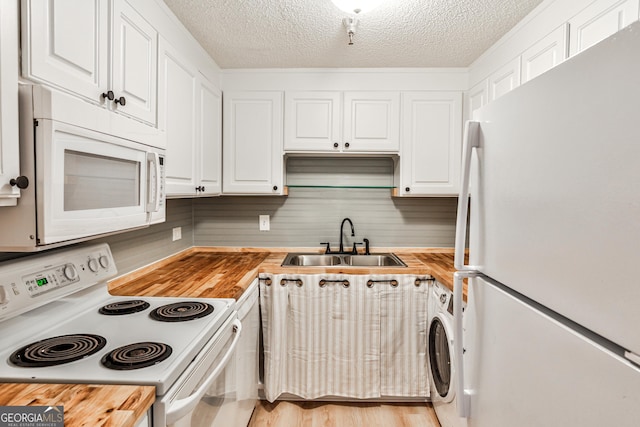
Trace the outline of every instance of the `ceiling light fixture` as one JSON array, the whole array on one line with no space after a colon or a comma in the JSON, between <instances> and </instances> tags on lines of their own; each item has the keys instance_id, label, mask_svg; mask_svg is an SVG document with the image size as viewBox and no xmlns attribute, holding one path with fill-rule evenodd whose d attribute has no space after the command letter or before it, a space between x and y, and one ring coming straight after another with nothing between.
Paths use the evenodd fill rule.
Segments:
<instances>
[{"instance_id":1,"label":"ceiling light fixture","mask_svg":"<svg viewBox=\"0 0 640 427\"><path fill-rule=\"evenodd\" d=\"M368 12L379 6L384 0L332 0L332 1L336 7L345 12L356 16L348 17L343 19L343 24L346 29L349 40L348 45L354 45L353 38L356 32L357 27L359 23L359 19L355 17Z\"/></svg>"}]
</instances>

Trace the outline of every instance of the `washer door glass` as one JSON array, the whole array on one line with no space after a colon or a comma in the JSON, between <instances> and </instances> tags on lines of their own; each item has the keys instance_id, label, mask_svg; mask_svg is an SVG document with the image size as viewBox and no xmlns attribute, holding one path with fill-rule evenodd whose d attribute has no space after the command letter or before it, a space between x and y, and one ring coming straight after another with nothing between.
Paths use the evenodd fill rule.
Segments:
<instances>
[{"instance_id":1,"label":"washer door glass","mask_svg":"<svg viewBox=\"0 0 640 427\"><path fill-rule=\"evenodd\" d=\"M441 397L445 397L449 391L451 376L451 366L449 344L448 338L443 324L438 318L434 318L430 326L429 335L429 350L430 364L433 381L437 391Z\"/></svg>"}]
</instances>

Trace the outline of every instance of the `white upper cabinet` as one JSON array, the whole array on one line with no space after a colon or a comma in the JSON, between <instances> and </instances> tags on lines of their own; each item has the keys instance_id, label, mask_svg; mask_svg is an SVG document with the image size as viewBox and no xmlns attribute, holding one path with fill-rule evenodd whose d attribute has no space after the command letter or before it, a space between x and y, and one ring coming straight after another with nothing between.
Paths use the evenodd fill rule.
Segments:
<instances>
[{"instance_id":1,"label":"white upper cabinet","mask_svg":"<svg viewBox=\"0 0 640 427\"><path fill-rule=\"evenodd\" d=\"M489 102L489 82L487 78L476 85L468 91L467 96L467 103L468 107L467 114L467 119L473 119L474 112Z\"/></svg>"},{"instance_id":2,"label":"white upper cabinet","mask_svg":"<svg viewBox=\"0 0 640 427\"><path fill-rule=\"evenodd\" d=\"M197 114L199 118L198 135L199 142L198 146L196 171L200 187L199 195L219 195L222 191L222 94L216 87L200 76L198 88L198 107Z\"/></svg>"},{"instance_id":3,"label":"white upper cabinet","mask_svg":"<svg viewBox=\"0 0 640 427\"><path fill-rule=\"evenodd\" d=\"M124 0L113 1L111 87L115 95L114 105L118 111L130 117L139 119L151 125L156 125L157 59L157 51L158 35L156 30Z\"/></svg>"},{"instance_id":4,"label":"white upper cabinet","mask_svg":"<svg viewBox=\"0 0 640 427\"><path fill-rule=\"evenodd\" d=\"M522 72L521 81L524 83L551 69L563 61L568 57L568 26L564 24L526 50L522 55Z\"/></svg>"},{"instance_id":5,"label":"white upper cabinet","mask_svg":"<svg viewBox=\"0 0 640 427\"><path fill-rule=\"evenodd\" d=\"M16 179L19 175L20 170L19 157L18 91L18 71L19 67L18 44L18 5L16 1L0 1L0 139L0 206L15 206L20 195L20 190L17 185L11 185L12 179Z\"/></svg>"},{"instance_id":6,"label":"white upper cabinet","mask_svg":"<svg viewBox=\"0 0 640 427\"><path fill-rule=\"evenodd\" d=\"M285 97L285 133L284 148L286 152L306 151L329 152L397 152L399 148L400 92L374 92L305 91L303 92L286 92Z\"/></svg>"},{"instance_id":7,"label":"white upper cabinet","mask_svg":"<svg viewBox=\"0 0 640 427\"><path fill-rule=\"evenodd\" d=\"M638 19L639 9L639 4L638 0L597 0L590 5L576 16L569 20L570 32L569 52L571 56L576 54L584 50L618 31Z\"/></svg>"},{"instance_id":8,"label":"white upper cabinet","mask_svg":"<svg viewBox=\"0 0 640 427\"><path fill-rule=\"evenodd\" d=\"M495 72L489 77L489 101L493 101L514 89L520 85L521 66L520 57L520 56L511 61Z\"/></svg>"},{"instance_id":9,"label":"white upper cabinet","mask_svg":"<svg viewBox=\"0 0 640 427\"><path fill-rule=\"evenodd\" d=\"M452 196L458 194L461 156L462 96L461 92L408 92L402 94L403 109L402 132L402 144L399 163L400 171L399 196Z\"/></svg>"},{"instance_id":10,"label":"white upper cabinet","mask_svg":"<svg viewBox=\"0 0 640 427\"><path fill-rule=\"evenodd\" d=\"M279 195L284 194L283 171L283 92L231 92L227 91L224 95L223 102L223 194L265 194Z\"/></svg>"},{"instance_id":11,"label":"white upper cabinet","mask_svg":"<svg viewBox=\"0 0 640 427\"><path fill-rule=\"evenodd\" d=\"M397 152L399 148L400 104L400 92L376 92L344 92L344 151L373 152Z\"/></svg>"},{"instance_id":12,"label":"white upper cabinet","mask_svg":"<svg viewBox=\"0 0 640 427\"><path fill-rule=\"evenodd\" d=\"M159 126L166 133L167 151L165 170L166 178L166 192L168 197L186 197L218 195L221 191L221 93L199 73L195 66L188 61L173 47L162 39L160 43L159 80L160 84L159 99Z\"/></svg>"},{"instance_id":13,"label":"white upper cabinet","mask_svg":"<svg viewBox=\"0 0 640 427\"><path fill-rule=\"evenodd\" d=\"M98 105L103 105L112 110L150 125L156 126L157 31L125 0L73 0L57 1L23 0L23 37L22 74L28 79L62 89Z\"/></svg>"},{"instance_id":14,"label":"white upper cabinet","mask_svg":"<svg viewBox=\"0 0 640 427\"><path fill-rule=\"evenodd\" d=\"M285 92L285 111L284 115L285 123L284 149L289 152L302 151L340 151L342 145L340 128L342 113L342 96L341 92L304 91L306 92Z\"/></svg>"}]
</instances>

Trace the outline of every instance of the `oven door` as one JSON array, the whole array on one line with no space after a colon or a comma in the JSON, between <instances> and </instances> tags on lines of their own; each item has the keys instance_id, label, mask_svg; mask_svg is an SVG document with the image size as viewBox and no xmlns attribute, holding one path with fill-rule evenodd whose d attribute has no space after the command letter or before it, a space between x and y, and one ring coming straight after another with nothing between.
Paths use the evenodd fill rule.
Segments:
<instances>
[{"instance_id":1,"label":"oven door","mask_svg":"<svg viewBox=\"0 0 640 427\"><path fill-rule=\"evenodd\" d=\"M35 129L36 157L38 244L43 245L145 226L149 223L148 211L159 205L159 192L163 186L158 182L161 178L159 156L155 149L130 141L55 121L40 118Z\"/></svg>"},{"instance_id":2,"label":"oven door","mask_svg":"<svg viewBox=\"0 0 640 427\"><path fill-rule=\"evenodd\" d=\"M153 407L153 427L220 427L229 425L229 421L234 415L237 399L235 389L235 359L234 355L241 332L242 326L234 312L164 396L158 397Z\"/></svg>"}]
</instances>

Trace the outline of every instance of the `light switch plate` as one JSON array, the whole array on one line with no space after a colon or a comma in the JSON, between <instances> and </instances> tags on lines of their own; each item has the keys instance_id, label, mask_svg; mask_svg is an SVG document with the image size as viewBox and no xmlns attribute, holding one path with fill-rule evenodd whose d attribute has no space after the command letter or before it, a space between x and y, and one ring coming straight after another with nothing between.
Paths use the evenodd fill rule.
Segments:
<instances>
[{"instance_id":1,"label":"light switch plate","mask_svg":"<svg viewBox=\"0 0 640 427\"><path fill-rule=\"evenodd\" d=\"M268 215L259 215L259 227L260 231L269 231L270 229L270 216Z\"/></svg>"},{"instance_id":2,"label":"light switch plate","mask_svg":"<svg viewBox=\"0 0 640 427\"><path fill-rule=\"evenodd\" d=\"M173 231L173 241L180 240L182 237L181 231L181 227L175 227L171 230Z\"/></svg>"}]
</instances>

